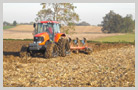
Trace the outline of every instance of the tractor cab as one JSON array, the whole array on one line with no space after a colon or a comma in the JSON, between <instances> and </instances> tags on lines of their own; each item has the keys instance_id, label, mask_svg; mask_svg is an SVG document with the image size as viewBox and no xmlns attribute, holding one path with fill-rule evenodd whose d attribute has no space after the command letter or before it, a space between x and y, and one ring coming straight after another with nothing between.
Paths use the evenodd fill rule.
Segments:
<instances>
[{"instance_id":1,"label":"tractor cab","mask_svg":"<svg viewBox=\"0 0 138 90\"><path fill-rule=\"evenodd\" d=\"M34 24L35 32L34 33L35 35L40 33L47 32L49 34L50 40L54 41L54 35L55 37L56 33L60 33L60 27L58 22L54 21L42 21L39 23Z\"/></svg>"}]
</instances>

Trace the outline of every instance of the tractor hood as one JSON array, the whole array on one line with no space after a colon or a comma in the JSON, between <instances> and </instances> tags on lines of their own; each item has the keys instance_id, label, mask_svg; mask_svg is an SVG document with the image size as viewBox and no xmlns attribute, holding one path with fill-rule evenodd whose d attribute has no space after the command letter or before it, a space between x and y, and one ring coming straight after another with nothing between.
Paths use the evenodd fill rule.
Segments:
<instances>
[{"instance_id":1,"label":"tractor hood","mask_svg":"<svg viewBox=\"0 0 138 90\"><path fill-rule=\"evenodd\" d=\"M37 34L33 37L49 37L49 34L47 32L44 32L42 33Z\"/></svg>"},{"instance_id":2,"label":"tractor hood","mask_svg":"<svg viewBox=\"0 0 138 90\"><path fill-rule=\"evenodd\" d=\"M41 38L42 42L38 44L41 45L45 45L46 41L49 40L49 34L46 32L41 33L37 34L33 37L37 37ZM37 40L38 40L38 39L37 38Z\"/></svg>"}]
</instances>

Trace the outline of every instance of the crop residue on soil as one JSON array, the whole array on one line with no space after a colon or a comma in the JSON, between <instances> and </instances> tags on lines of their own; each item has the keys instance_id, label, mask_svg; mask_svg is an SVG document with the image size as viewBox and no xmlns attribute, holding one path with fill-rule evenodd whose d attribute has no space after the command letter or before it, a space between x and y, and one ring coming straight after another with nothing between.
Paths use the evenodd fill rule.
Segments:
<instances>
[{"instance_id":1,"label":"crop residue on soil","mask_svg":"<svg viewBox=\"0 0 138 90\"><path fill-rule=\"evenodd\" d=\"M134 45L126 44L103 44L89 43L89 46L93 48L94 52L92 54L88 55L82 53L76 54L72 53L71 55L64 57L60 57L48 59L46 59L42 57L32 57L31 60L30 59L28 63L22 63L20 58L19 57L19 51L22 45L26 43L27 44L31 42L32 41L12 41L4 40L3 43L3 86L6 87L135 87L135 47Z\"/></svg>"}]
</instances>

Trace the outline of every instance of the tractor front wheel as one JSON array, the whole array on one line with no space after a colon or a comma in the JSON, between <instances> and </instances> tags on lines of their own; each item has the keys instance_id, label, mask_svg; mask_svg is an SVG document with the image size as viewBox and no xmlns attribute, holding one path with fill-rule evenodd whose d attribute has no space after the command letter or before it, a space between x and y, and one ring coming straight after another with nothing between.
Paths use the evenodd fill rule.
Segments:
<instances>
[{"instance_id":1,"label":"tractor front wheel","mask_svg":"<svg viewBox=\"0 0 138 90\"><path fill-rule=\"evenodd\" d=\"M58 48L56 44L55 43L51 43L51 42L47 44L46 49L44 55L45 58L51 58L59 56L58 55Z\"/></svg>"}]
</instances>

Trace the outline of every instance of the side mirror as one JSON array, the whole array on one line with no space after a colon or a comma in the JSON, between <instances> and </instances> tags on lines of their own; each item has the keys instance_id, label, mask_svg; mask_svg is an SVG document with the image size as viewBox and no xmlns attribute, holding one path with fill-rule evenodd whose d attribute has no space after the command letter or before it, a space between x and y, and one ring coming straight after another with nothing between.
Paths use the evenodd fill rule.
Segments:
<instances>
[{"instance_id":1,"label":"side mirror","mask_svg":"<svg viewBox=\"0 0 138 90\"><path fill-rule=\"evenodd\" d=\"M36 26L35 22L33 25L34 29Z\"/></svg>"}]
</instances>

